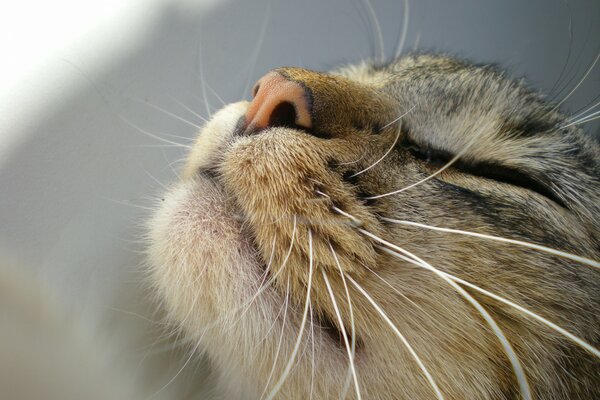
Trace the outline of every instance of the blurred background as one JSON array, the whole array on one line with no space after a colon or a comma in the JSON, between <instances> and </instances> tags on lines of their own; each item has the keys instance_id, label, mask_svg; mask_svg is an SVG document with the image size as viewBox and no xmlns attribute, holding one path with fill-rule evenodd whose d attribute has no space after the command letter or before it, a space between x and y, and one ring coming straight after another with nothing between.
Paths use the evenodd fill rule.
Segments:
<instances>
[{"instance_id":1,"label":"blurred background","mask_svg":"<svg viewBox=\"0 0 600 400\"><path fill-rule=\"evenodd\" d=\"M442 52L483 63L494 63L558 103L566 114L594 115L600 108L600 65L594 65L600 50L600 2L596 0L456 0L451 2L443 0L307 0L303 1L235 0L133 0L123 1L55 0L50 2L26 1L0 6L0 84L0 274L18 275L30 289L43 296L41 302L50 297L73 326L95 326L89 334L115 337L137 355L125 361L136 365L134 384L146 387L144 395L168 399L181 396L170 382L187 358L169 348L160 350L150 333L157 317L147 310L141 268L143 257L143 225L151 203L177 175L178 161L186 154L184 148L157 138L182 143L194 136L207 117L225 103L247 98L254 82L271 68L293 64L321 71L366 58L391 58L399 52L424 51ZM175 359L171 372L155 375L150 365L167 362L160 356ZM581 125L586 132L598 139L600 132L599 119ZM203 366L195 365L179 375L188 377ZM137 341L139 332L144 332L144 341Z\"/></svg>"}]
</instances>

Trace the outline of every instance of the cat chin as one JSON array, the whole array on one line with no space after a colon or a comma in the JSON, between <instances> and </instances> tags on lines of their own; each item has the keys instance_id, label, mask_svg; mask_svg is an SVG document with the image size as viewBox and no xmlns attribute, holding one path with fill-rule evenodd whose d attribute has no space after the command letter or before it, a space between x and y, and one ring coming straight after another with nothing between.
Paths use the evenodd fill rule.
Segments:
<instances>
[{"instance_id":1,"label":"cat chin","mask_svg":"<svg viewBox=\"0 0 600 400\"><path fill-rule=\"evenodd\" d=\"M164 197L149 224L149 235L150 243L148 254L153 283L158 289L174 322L184 324L183 328L193 330L216 318L222 313L239 306L240 301L249 290L253 294L264 270L251 238L244 229L237 210L220 187L209 178L199 176L176 184Z\"/></svg>"},{"instance_id":2,"label":"cat chin","mask_svg":"<svg viewBox=\"0 0 600 400\"><path fill-rule=\"evenodd\" d=\"M199 353L206 353L217 368L220 390L229 394L226 398L247 398L248 390L242 378L244 374L232 366L240 366L252 359L247 350L255 337L264 337L268 327L275 321L264 321L265 316L275 316L284 299L274 291L251 302L262 282L265 268L260 259L249 235L245 232L242 222L235 216L239 213L228 200L222 189L209 178L199 176L178 183L169 190L160 204L148 226L149 237L148 262L150 266L150 281L154 286L170 322L178 328L191 343L191 347ZM227 382L237 382L234 388ZM246 392L236 393L243 387ZM238 327L233 321L241 322Z\"/></svg>"}]
</instances>

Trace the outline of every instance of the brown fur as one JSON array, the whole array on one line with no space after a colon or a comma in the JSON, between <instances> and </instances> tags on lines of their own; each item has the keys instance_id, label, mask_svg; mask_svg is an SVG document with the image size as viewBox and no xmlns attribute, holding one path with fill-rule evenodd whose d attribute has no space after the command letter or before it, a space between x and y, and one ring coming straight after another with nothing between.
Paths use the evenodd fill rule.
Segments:
<instances>
[{"instance_id":1,"label":"brown fur","mask_svg":"<svg viewBox=\"0 0 600 400\"><path fill-rule=\"evenodd\" d=\"M284 76L305 86L311 94L313 126L310 131L275 126L249 136L238 135L235 124L249 106L244 101L225 107L206 125L189 157L182 181L172 189L150 223L152 279L173 321L207 353L221 375L228 398L257 398L273 389L289 359L299 331L307 291L310 261L309 234L312 239L311 313L301 341L297 361L276 397L288 399L339 398L347 377L348 357L322 271L329 277L346 332L350 330L350 313L343 280L329 244L338 256L342 271L360 284L384 310L421 359L446 399L517 399L520 395L513 369L495 334L474 307L445 281L432 272L390 255L360 230L368 231L421 257L434 266L510 300L554 322L597 348L600 344L600 273L594 267L521 246L391 223L386 217L534 242L596 260L600 257L598 220L600 212L598 145L585 137L576 126L561 128L565 118L535 95L490 67L476 67L446 57L425 55L403 58L387 65L363 64L324 74L293 67L277 70ZM517 352L535 399L594 399L600 396L600 365L598 359L559 334L517 310L470 290L470 294L492 315ZM352 284L349 288L358 344L355 361L362 399L431 399L435 393L406 348L369 302ZM460 160L430 180L397 194L375 199L369 198L406 187L434 173L443 165L425 158L432 154L460 155ZM488 178L490 172L509 171L509 179L526 176L515 184ZM269 276L275 281L255 296ZM382 160L359 176L352 175ZM351 386L346 398L357 396ZM381 160L396 139L396 147ZM398 122L387 124L407 112Z\"/></svg>"}]
</instances>

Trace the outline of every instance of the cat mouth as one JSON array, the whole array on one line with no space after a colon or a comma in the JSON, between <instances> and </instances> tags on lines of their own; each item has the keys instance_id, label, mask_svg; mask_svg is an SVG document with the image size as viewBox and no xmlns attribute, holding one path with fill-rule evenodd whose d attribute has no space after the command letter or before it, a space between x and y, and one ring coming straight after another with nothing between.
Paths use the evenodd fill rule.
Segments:
<instances>
[{"instance_id":1,"label":"cat mouth","mask_svg":"<svg viewBox=\"0 0 600 400\"><path fill-rule=\"evenodd\" d=\"M232 221L233 224L239 224L240 234L243 238L243 240L248 241L256 255L260 255L260 250L256 242L255 236L247 225L248 218L244 211L227 193L223 184L221 175L217 166L212 166L198 170L198 178L207 182L223 193L223 195L229 199L227 208L229 209L227 215ZM262 274L266 274L268 279L270 272L269 267L262 257L257 257L258 268Z\"/></svg>"},{"instance_id":2,"label":"cat mouth","mask_svg":"<svg viewBox=\"0 0 600 400\"><path fill-rule=\"evenodd\" d=\"M222 185L219 181L219 173L216 167L210 167L208 168L202 169L198 171L198 175L203 178L210 181L214 184L220 187L222 187Z\"/></svg>"},{"instance_id":3,"label":"cat mouth","mask_svg":"<svg viewBox=\"0 0 600 400\"><path fill-rule=\"evenodd\" d=\"M261 283L258 288L258 293L267 290L282 291L276 287L275 282L276 272L274 273L272 261L274 254L268 255L262 254L255 234L248 223L248 219L242 208L233 200L230 211L225 218L231 218L233 223L239 225L239 234L241 240L247 242L256 256L254 267L257 273L256 277ZM349 332L343 332L338 326L333 317L325 313L316 313L316 316L311 317L315 328L317 328L325 334L337 348L345 349L345 342L350 343L352 339ZM198 178L206 182L221 192L226 193L224 186L222 182L222 177L217 166L213 166L198 170ZM354 337L356 350L363 348L363 343L360 337ZM231 202L231 196L227 196ZM296 305L300 307L301 303Z\"/></svg>"}]
</instances>

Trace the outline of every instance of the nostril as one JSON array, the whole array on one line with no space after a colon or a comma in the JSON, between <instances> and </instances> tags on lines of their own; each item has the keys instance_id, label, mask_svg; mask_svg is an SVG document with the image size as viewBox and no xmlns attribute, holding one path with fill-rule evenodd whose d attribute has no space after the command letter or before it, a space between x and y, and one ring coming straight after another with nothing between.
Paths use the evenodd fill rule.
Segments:
<instances>
[{"instance_id":1,"label":"nostril","mask_svg":"<svg viewBox=\"0 0 600 400\"><path fill-rule=\"evenodd\" d=\"M285 127L293 127L297 126L296 121L297 117L295 108L293 104L289 102L282 102L274 108L269 119L269 126L274 127L278 126Z\"/></svg>"},{"instance_id":2,"label":"nostril","mask_svg":"<svg viewBox=\"0 0 600 400\"><path fill-rule=\"evenodd\" d=\"M253 97L245 117L245 134L256 133L266 128L275 126L296 127L308 129L312 128L312 99L310 91L303 85L290 79L278 72L274 71L262 77L253 89Z\"/></svg>"}]
</instances>

